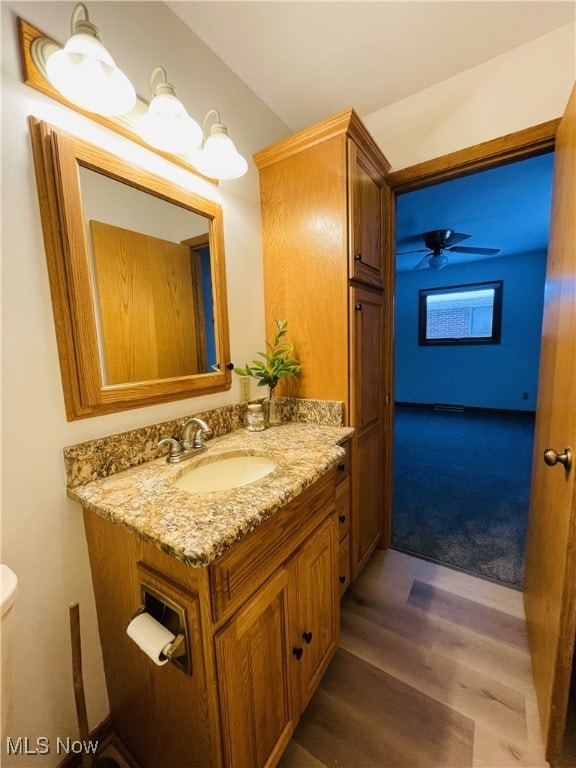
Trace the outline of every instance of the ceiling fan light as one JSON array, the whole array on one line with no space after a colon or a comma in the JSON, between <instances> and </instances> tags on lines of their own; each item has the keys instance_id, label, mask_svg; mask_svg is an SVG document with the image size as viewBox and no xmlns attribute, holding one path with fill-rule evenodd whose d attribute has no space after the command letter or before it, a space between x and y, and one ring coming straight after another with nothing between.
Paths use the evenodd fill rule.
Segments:
<instances>
[{"instance_id":1,"label":"ceiling fan light","mask_svg":"<svg viewBox=\"0 0 576 768\"><path fill-rule=\"evenodd\" d=\"M434 269L439 270L446 266L448 262L448 257L443 253L433 255L430 259L428 263L430 267Z\"/></svg>"},{"instance_id":2,"label":"ceiling fan light","mask_svg":"<svg viewBox=\"0 0 576 768\"><path fill-rule=\"evenodd\" d=\"M136 93L128 78L116 65L103 43L97 28L89 21L85 6L80 4L74 9L72 26L74 34L69 38L64 48L59 48L48 56L45 63L46 75L51 84L69 101L88 111L107 116L122 115L131 111L136 102ZM86 19L77 19L79 11L84 11Z\"/></svg>"}]
</instances>

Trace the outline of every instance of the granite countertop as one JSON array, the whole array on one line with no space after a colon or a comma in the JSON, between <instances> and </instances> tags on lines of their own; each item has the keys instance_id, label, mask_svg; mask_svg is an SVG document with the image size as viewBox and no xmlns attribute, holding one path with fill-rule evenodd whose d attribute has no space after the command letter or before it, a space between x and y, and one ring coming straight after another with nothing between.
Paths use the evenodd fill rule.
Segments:
<instances>
[{"instance_id":1,"label":"granite countertop","mask_svg":"<svg viewBox=\"0 0 576 768\"><path fill-rule=\"evenodd\" d=\"M338 443L350 436L354 430L347 427L323 426L291 422L256 433L240 429L207 442L207 451L198 456L170 465L162 458L67 490L69 497L88 509L119 524L173 556L195 567L205 567L339 463L345 452ZM173 483L196 466L222 458L236 455L261 455L271 459L278 465L269 475L251 484L224 491L191 494L175 487Z\"/></svg>"}]
</instances>

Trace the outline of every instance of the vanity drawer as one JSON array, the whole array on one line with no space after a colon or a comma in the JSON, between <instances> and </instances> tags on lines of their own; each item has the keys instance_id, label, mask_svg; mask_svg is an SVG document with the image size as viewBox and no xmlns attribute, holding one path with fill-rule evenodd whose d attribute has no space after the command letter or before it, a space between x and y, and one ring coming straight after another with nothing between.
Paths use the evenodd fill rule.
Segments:
<instances>
[{"instance_id":1,"label":"vanity drawer","mask_svg":"<svg viewBox=\"0 0 576 768\"><path fill-rule=\"evenodd\" d=\"M339 541L349 534L350 526L350 486L348 478L336 485L336 508L339 524L338 528L339 532Z\"/></svg>"},{"instance_id":2,"label":"vanity drawer","mask_svg":"<svg viewBox=\"0 0 576 768\"><path fill-rule=\"evenodd\" d=\"M242 604L275 571L284 563L322 521L335 510L335 470L328 473L230 549L210 566L210 584L214 621L219 622L230 617Z\"/></svg>"}]
</instances>

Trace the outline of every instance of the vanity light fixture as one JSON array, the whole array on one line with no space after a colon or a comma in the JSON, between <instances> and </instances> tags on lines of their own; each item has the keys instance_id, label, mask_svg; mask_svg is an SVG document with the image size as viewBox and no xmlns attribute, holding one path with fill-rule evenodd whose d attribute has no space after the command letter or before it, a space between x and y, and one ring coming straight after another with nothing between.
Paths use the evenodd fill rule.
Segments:
<instances>
[{"instance_id":1,"label":"vanity light fixture","mask_svg":"<svg viewBox=\"0 0 576 768\"><path fill-rule=\"evenodd\" d=\"M78 3L73 10L71 21L71 35L63 49L48 38L39 38L32 43L31 54L35 64L59 93L72 103L88 111L105 116L125 115L132 110L136 102L136 93L128 78L115 64L111 56L103 44L102 38L97 28L90 22L88 11L84 3ZM79 18L82 12L85 18Z\"/></svg>"},{"instance_id":2,"label":"vanity light fixture","mask_svg":"<svg viewBox=\"0 0 576 768\"><path fill-rule=\"evenodd\" d=\"M167 81L166 72L163 67L157 67L151 72L150 83L153 97L145 114L136 120L136 129L141 138L149 145L166 152L181 154L193 151L199 147L202 142L203 136L202 130L196 121L189 116L183 104L176 96L176 91L173 85ZM154 84L155 79L159 74L163 79Z\"/></svg>"},{"instance_id":3,"label":"vanity light fixture","mask_svg":"<svg viewBox=\"0 0 576 768\"><path fill-rule=\"evenodd\" d=\"M210 109L204 119L204 140L201 149L191 157L191 161L198 170L204 175L221 180L237 179L247 172L247 162L243 156L239 154L233 142L229 137L226 126L220 122L220 116L216 109ZM210 129L210 133L207 137L207 129L208 119L214 115L216 119Z\"/></svg>"},{"instance_id":4,"label":"vanity light fixture","mask_svg":"<svg viewBox=\"0 0 576 768\"><path fill-rule=\"evenodd\" d=\"M20 31L26 82L57 98L56 90L71 105L100 116L99 121L124 135L139 140L153 149L174 156L173 160L188 168L192 165L200 174L215 180L231 180L243 176L248 170L247 160L238 153L217 110L210 109L204 117L203 128L191 117L177 96L174 86L168 81L165 69L159 66L154 68L150 77L152 96L150 104L138 96L126 75L118 69L109 53L104 46L99 31L91 21L85 4L79 1L74 8L71 20L72 35L64 47L27 25L27 32Z\"/></svg>"}]
</instances>

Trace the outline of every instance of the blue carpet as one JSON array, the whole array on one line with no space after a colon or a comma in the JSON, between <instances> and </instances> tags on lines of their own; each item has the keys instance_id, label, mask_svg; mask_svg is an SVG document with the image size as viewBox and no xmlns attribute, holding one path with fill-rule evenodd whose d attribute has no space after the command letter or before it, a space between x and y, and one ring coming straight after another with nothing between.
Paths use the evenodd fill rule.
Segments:
<instances>
[{"instance_id":1,"label":"blue carpet","mask_svg":"<svg viewBox=\"0 0 576 768\"><path fill-rule=\"evenodd\" d=\"M429 406L410 406L397 404L395 408L393 529L392 546L517 588L522 588L524 552L528 516L534 423L534 413L466 410L462 413L435 411Z\"/></svg>"}]
</instances>

